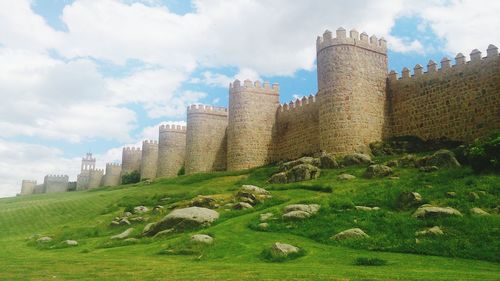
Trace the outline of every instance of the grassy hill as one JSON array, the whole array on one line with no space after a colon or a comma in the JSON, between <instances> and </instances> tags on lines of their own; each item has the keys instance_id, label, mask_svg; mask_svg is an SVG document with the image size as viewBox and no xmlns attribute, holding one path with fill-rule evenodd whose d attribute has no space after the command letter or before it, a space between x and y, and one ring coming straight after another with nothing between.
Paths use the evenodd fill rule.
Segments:
<instances>
[{"instance_id":1,"label":"grassy hill","mask_svg":"<svg viewBox=\"0 0 500 281\"><path fill-rule=\"evenodd\" d=\"M184 176L173 179L159 179L150 184L143 183L78 192L46 194L0 199L0 280L256 280L500 280L500 219L498 215L480 216L470 213L471 208L478 207L493 214L500 203L500 174L475 175L469 167L444 169L431 173L423 173L414 168L394 168L395 175L400 178L363 179L364 165L323 171L320 179L297 183L283 184L266 184L267 180L278 168L271 166L239 172L225 172ZM160 220L170 209L185 205L197 195L213 195L218 198L230 199L242 184L254 184L268 189L274 197L250 210L233 210L223 206L217 209L221 216L213 225L208 228L154 238L139 236L146 223ZM424 203L457 208L464 216L420 220L411 216L415 208L401 209L398 205L398 195L406 190L421 193ZM292 244L305 250L305 256L282 262L271 262L263 259L262 252L277 241ZM146 213L146 222L135 222L130 226L109 226L113 218L138 205L165 207L165 214ZM321 205L320 211L309 219L294 222L282 221L281 216L283 207L293 203L316 203ZM371 236L367 239L340 241L328 239L335 233L358 226ZM213 245L198 249L192 247L186 242L193 233L210 234L215 240ZM110 241L110 236L120 233L130 227L134 227L133 236L139 238L138 242ZM436 237L415 237L415 231L438 225L446 234ZM269 221L270 227L264 231L258 228L259 214L273 212L278 219ZM358 258L377 258L388 262L382 266L364 266L353 263ZM53 241L46 244L37 243L30 237L37 234L54 237ZM377 206L381 210L372 212L357 211L354 205ZM358 177L350 181L341 181L336 176L347 172ZM67 239L77 240L79 245L75 247L62 246L61 242ZM392 157L379 157L374 160L382 164ZM446 192L455 192L456 196L450 197Z\"/></svg>"}]
</instances>

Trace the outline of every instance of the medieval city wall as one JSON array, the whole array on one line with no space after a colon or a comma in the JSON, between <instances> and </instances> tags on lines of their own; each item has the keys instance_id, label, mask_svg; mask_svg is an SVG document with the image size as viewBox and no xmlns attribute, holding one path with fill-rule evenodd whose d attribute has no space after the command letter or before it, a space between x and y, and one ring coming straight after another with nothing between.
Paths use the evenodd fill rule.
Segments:
<instances>
[{"instance_id":1,"label":"medieval city wall","mask_svg":"<svg viewBox=\"0 0 500 281\"><path fill-rule=\"evenodd\" d=\"M104 170L102 169L95 169L89 171L89 178L88 189L96 188L102 186L102 181L104 174Z\"/></svg>"},{"instance_id":2,"label":"medieval city wall","mask_svg":"<svg viewBox=\"0 0 500 281\"><path fill-rule=\"evenodd\" d=\"M122 151L122 175L130 173L134 171L136 171L140 172L141 166L142 152L141 148L131 147L124 147Z\"/></svg>"},{"instance_id":3,"label":"medieval city wall","mask_svg":"<svg viewBox=\"0 0 500 281\"><path fill-rule=\"evenodd\" d=\"M185 161L185 168L186 174L215 171L222 171L226 170L227 148L227 136L226 132L228 124L228 110L222 107L218 107L201 105L192 105L187 108L186 154Z\"/></svg>"},{"instance_id":4,"label":"medieval city wall","mask_svg":"<svg viewBox=\"0 0 500 281\"><path fill-rule=\"evenodd\" d=\"M107 163L106 166L105 174L103 178L103 186L116 186L120 184L121 180L121 171L122 169L120 164L112 163Z\"/></svg>"},{"instance_id":5,"label":"medieval city wall","mask_svg":"<svg viewBox=\"0 0 500 281\"><path fill-rule=\"evenodd\" d=\"M27 195L34 194L36 185L37 185L37 181L35 180L22 180L21 195Z\"/></svg>"},{"instance_id":6,"label":"medieval city wall","mask_svg":"<svg viewBox=\"0 0 500 281\"><path fill-rule=\"evenodd\" d=\"M375 36L368 37L366 33L359 34L356 30L351 30L348 38L345 29L339 28L336 32L336 37L332 38L332 32L326 31L317 41L318 94L319 112L320 149L326 152L341 155L349 154L355 151L363 151L367 149L369 143L383 139L386 124L387 110L386 85L387 69L386 41Z\"/></svg>"},{"instance_id":7,"label":"medieval city wall","mask_svg":"<svg viewBox=\"0 0 500 281\"><path fill-rule=\"evenodd\" d=\"M159 128L159 141L158 156L157 177L175 177L184 164L185 160L186 146L186 127L177 125L161 125Z\"/></svg>"},{"instance_id":8,"label":"medieval city wall","mask_svg":"<svg viewBox=\"0 0 500 281\"><path fill-rule=\"evenodd\" d=\"M431 139L444 138L468 142L478 137L484 136L500 128L500 59L497 47L490 45L487 52L487 56L483 58L478 50L474 50L470 55L470 61L466 62L466 58L461 53L456 56L454 66L448 58L442 59L440 70L435 62L430 61L424 73L420 65L415 66L413 76L408 69L404 68L400 80L395 72L390 72L388 82L391 111L390 119L391 123L391 135L396 136L414 135L426 140Z\"/></svg>"},{"instance_id":9,"label":"medieval city wall","mask_svg":"<svg viewBox=\"0 0 500 281\"><path fill-rule=\"evenodd\" d=\"M66 175L48 175L44 177L44 191L45 193L66 192L68 188L69 177Z\"/></svg>"},{"instance_id":10,"label":"medieval city wall","mask_svg":"<svg viewBox=\"0 0 500 281\"><path fill-rule=\"evenodd\" d=\"M157 173L158 157L158 141L154 140L145 140L142 144L141 172L141 180L148 179L152 179L156 178Z\"/></svg>"},{"instance_id":11,"label":"medieval city wall","mask_svg":"<svg viewBox=\"0 0 500 281\"><path fill-rule=\"evenodd\" d=\"M273 161L274 156L273 153L274 147L273 138L275 135L276 113L279 106L279 85L267 83L262 84L257 81L253 83L249 80L244 80L243 86L239 80L235 80L230 86L229 93L229 108L227 138L228 143L227 148L227 170L240 170L265 165Z\"/></svg>"},{"instance_id":12,"label":"medieval city wall","mask_svg":"<svg viewBox=\"0 0 500 281\"><path fill-rule=\"evenodd\" d=\"M304 97L293 102L283 104L278 108L276 121L275 156L275 161L295 159L302 156L312 155L320 150L319 135L319 105L316 101L316 97L312 95L308 97Z\"/></svg>"}]
</instances>

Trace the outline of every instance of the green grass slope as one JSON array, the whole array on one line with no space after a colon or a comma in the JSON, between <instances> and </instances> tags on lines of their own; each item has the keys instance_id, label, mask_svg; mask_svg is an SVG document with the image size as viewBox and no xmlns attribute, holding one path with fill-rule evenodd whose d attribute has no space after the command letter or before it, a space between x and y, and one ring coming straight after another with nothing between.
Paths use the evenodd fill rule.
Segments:
<instances>
[{"instance_id":1,"label":"green grass slope","mask_svg":"<svg viewBox=\"0 0 500 281\"><path fill-rule=\"evenodd\" d=\"M301 183L268 185L266 181L277 168L267 167L239 172L226 172L194 175L156 181L149 185L140 184L78 192L38 195L0 199L0 280L288 280L500 280L500 219L498 215L477 216L470 213L471 207L479 207L492 213L500 203L500 175L494 174L477 176L468 168L444 169L434 173L422 173L413 168L394 168L399 179L362 179L364 167L356 166L347 168L323 171L319 179ZM110 236L120 233L130 226L110 227L109 223L113 218L138 205L154 206L163 205L167 211L198 195L232 196L243 183L266 187L274 197L252 210L234 211L220 207L221 218L208 228L156 238L141 238L140 233L147 222L133 223L135 237L140 238L137 243L110 240ZM460 218L440 218L421 221L410 216L415 209L399 210L396 200L401 191L415 191L421 194L425 202L437 205L454 207L465 215ZM292 244L304 249L305 255L289 261L271 262L262 258L262 251L278 241ZM317 203L321 205L319 213L309 219L298 222L287 222L280 219L283 207L293 203ZM360 227L371 237L367 239L342 242L334 242L328 238L344 229ZM186 242L193 233L210 234L216 240L212 246L198 249L192 247ZM442 236L415 239L415 231L437 225L446 233ZM258 230L259 213L274 212L278 219L270 221L270 227L265 231ZM35 234L48 235L54 238L53 244L40 245L27 238ZM386 265L376 266L359 265L359 258L386 260ZM354 210L353 205L378 206L382 210L374 212L362 212ZM339 181L336 176L346 172L355 175L357 179L350 181ZM60 242L67 239L78 240L79 246L65 248ZM150 222L157 221L165 214L146 214ZM451 190L458 195L451 199L445 195ZM470 191L479 194L479 198L471 198Z\"/></svg>"}]
</instances>

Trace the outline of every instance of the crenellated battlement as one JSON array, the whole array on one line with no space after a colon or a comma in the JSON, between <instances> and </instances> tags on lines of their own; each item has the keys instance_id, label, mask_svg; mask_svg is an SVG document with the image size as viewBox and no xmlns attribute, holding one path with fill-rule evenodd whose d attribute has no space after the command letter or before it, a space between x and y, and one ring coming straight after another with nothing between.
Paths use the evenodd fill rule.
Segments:
<instances>
[{"instance_id":1,"label":"crenellated battlement","mask_svg":"<svg viewBox=\"0 0 500 281\"><path fill-rule=\"evenodd\" d=\"M193 104L187 107L187 114L200 113L212 114L223 115L227 115L228 113L228 109L224 107L211 106L207 105L195 104Z\"/></svg>"},{"instance_id":2,"label":"crenellated battlement","mask_svg":"<svg viewBox=\"0 0 500 281\"><path fill-rule=\"evenodd\" d=\"M236 79L233 83L230 83L229 88L229 93L231 94L250 91L257 93L268 94L279 95L279 84L275 83L271 84L270 82L265 82L263 83L259 81L252 82L251 80L247 79L242 84L240 80Z\"/></svg>"},{"instance_id":3,"label":"crenellated battlement","mask_svg":"<svg viewBox=\"0 0 500 281\"><path fill-rule=\"evenodd\" d=\"M123 152L134 153L134 152L139 153L143 150L142 149L138 147L124 147L123 150Z\"/></svg>"},{"instance_id":4,"label":"crenellated battlement","mask_svg":"<svg viewBox=\"0 0 500 281\"><path fill-rule=\"evenodd\" d=\"M121 164L119 163L106 163L106 167L121 167Z\"/></svg>"},{"instance_id":5,"label":"crenellated battlement","mask_svg":"<svg viewBox=\"0 0 500 281\"><path fill-rule=\"evenodd\" d=\"M168 124L164 125L160 125L159 127L159 131L160 133L165 132L180 132L185 133L186 131L186 126L177 125L173 125Z\"/></svg>"},{"instance_id":6,"label":"crenellated battlement","mask_svg":"<svg viewBox=\"0 0 500 281\"><path fill-rule=\"evenodd\" d=\"M356 46L365 49L379 53L385 55L387 52L387 41L383 37L379 39L374 35L369 37L367 33L364 32L360 34L357 30L353 29L349 32L349 36L347 36L346 30L341 27L336 30L336 35L334 38L331 31L327 30L323 33L323 36L317 36L316 47L317 53L328 47L348 45Z\"/></svg>"},{"instance_id":7,"label":"crenellated battlement","mask_svg":"<svg viewBox=\"0 0 500 281\"><path fill-rule=\"evenodd\" d=\"M144 140L143 143L143 147L144 145L149 146L156 146L158 145L158 141L156 140Z\"/></svg>"},{"instance_id":8,"label":"crenellated battlement","mask_svg":"<svg viewBox=\"0 0 500 281\"><path fill-rule=\"evenodd\" d=\"M100 173L104 174L104 169L93 169L89 171L96 173Z\"/></svg>"},{"instance_id":9,"label":"crenellated battlement","mask_svg":"<svg viewBox=\"0 0 500 281\"><path fill-rule=\"evenodd\" d=\"M439 69L437 63L430 59L427 65L427 71L423 72L423 65L418 64L413 67L413 75L411 75L409 68L405 67L401 70L401 75L399 78L397 72L392 69L388 75L388 79L392 82L395 82L403 80L415 79L420 78L433 77L436 75L444 75L451 71L459 70L462 71L469 67L476 67L480 64L487 63L500 57L498 53L498 48L490 43L487 50L487 54L484 58L480 55L483 54L477 49L475 49L469 54L470 60L466 62L466 57L462 53L458 53L455 57L455 64L451 65L451 60L447 57L442 58L440 61L440 65Z\"/></svg>"},{"instance_id":10,"label":"crenellated battlement","mask_svg":"<svg viewBox=\"0 0 500 281\"><path fill-rule=\"evenodd\" d=\"M302 98L293 100L288 103L280 104L278 108L278 112L290 111L291 110L298 109L315 104L317 99L316 96L311 94L308 97L304 96Z\"/></svg>"},{"instance_id":11,"label":"crenellated battlement","mask_svg":"<svg viewBox=\"0 0 500 281\"><path fill-rule=\"evenodd\" d=\"M36 185L37 183L37 181L35 180L22 180L22 184L32 184Z\"/></svg>"},{"instance_id":12,"label":"crenellated battlement","mask_svg":"<svg viewBox=\"0 0 500 281\"><path fill-rule=\"evenodd\" d=\"M69 179L69 176L67 175L55 175L49 174L44 177L44 179L54 180L61 179Z\"/></svg>"}]
</instances>

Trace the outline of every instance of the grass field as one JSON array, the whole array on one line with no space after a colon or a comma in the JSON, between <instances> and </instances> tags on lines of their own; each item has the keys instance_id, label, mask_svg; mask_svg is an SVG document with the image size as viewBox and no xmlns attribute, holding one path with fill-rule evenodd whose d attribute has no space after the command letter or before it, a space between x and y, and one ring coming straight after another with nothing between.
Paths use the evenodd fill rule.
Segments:
<instances>
[{"instance_id":1,"label":"grass field","mask_svg":"<svg viewBox=\"0 0 500 281\"><path fill-rule=\"evenodd\" d=\"M446 169L433 173L422 173L413 168L396 168L395 172L399 179L362 179L363 166L324 171L319 180L283 185L268 185L265 181L277 168L265 167L248 171L202 174L159 180L149 185L140 184L78 192L37 195L0 199L0 280L500 280L500 220L498 215L480 217L469 213L470 208L479 207L490 212L500 204L500 175L494 174L476 176L469 168ZM168 209L199 194L233 194L243 184L254 184L267 188L274 198L250 210L238 211L219 209L221 218L209 228L158 238L140 238L138 243L111 242L110 237L129 227L109 227L110 221L125 210L138 205L154 206L159 204ZM410 217L414 209L399 210L395 201L400 191L418 191L427 203L454 207L465 215L461 218L446 218L421 221ZM279 217L284 206L300 202L321 204L321 211L315 216L305 221L290 223L279 220L271 221L269 230L259 231L256 227L260 213L273 212ZM295 245L305 250L305 255L296 259L283 262L270 262L262 259L262 251L278 241ZM215 238L214 245L192 254L164 254L166 249L182 248L193 233L207 233ZM351 227L361 227L371 238L361 241L335 242L328 239L331 235ZM438 225L446 232L442 237L424 238L416 244L414 232L433 225ZM53 247L41 246L27 239L34 234L48 235L54 238ZM379 266L355 265L358 258L383 260L387 264ZM352 209L354 205L378 206L382 209L377 212L358 212ZM357 175L357 179L347 182L337 181L336 176L345 172ZM75 247L61 247L60 240L75 239L80 243ZM133 224L137 238L147 222ZM163 215L148 215L150 221L158 221ZM454 199L445 196L450 190L458 193ZM472 191L481 193L479 198L471 199L470 195Z\"/></svg>"}]
</instances>

